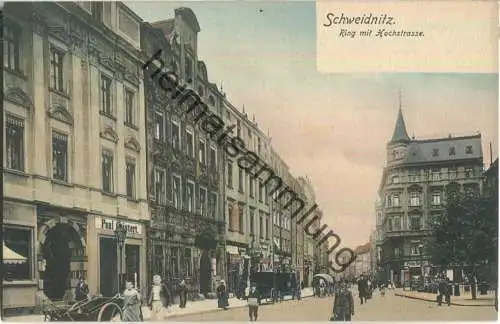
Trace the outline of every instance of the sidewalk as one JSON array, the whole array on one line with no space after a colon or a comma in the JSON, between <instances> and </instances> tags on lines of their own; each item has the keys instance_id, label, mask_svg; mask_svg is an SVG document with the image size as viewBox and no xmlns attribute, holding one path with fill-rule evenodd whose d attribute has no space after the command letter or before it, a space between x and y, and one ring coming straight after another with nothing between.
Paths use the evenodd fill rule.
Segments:
<instances>
[{"instance_id":1,"label":"sidewalk","mask_svg":"<svg viewBox=\"0 0 500 324\"><path fill-rule=\"evenodd\" d=\"M494 307L495 297L494 299L494 294L482 295L477 294L477 299L473 301L470 293L463 293L459 296L451 296L451 305L460 306L481 306ZM400 287L395 290L395 296L432 302L436 303L437 294L421 292L411 291L403 291ZM443 297L443 305L444 303L444 299Z\"/></svg>"},{"instance_id":2,"label":"sidewalk","mask_svg":"<svg viewBox=\"0 0 500 324\"><path fill-rule=\"evenodd\" d=\"M186 308L182 309L178 305L174 305L165 311L164 319L169 319L179 317L196 314L202 314L223 311L223 309L217 308L217 299L207 299L202 301L190 302L187 303ZM27 315L25 316L20 316L8 317L2 318L4 322L43 322L43 315ZM239 300L236 298L229 298L229 309L239 308L248 306L246 300ZM302 298L313 297L313 288L306 288L302 290ZM142 309L145 322L150 319L150 311L147 306L143 306ZM292 296L287 296L283 299L286 301L292 299Z\"/></svg>"}]
</instances>

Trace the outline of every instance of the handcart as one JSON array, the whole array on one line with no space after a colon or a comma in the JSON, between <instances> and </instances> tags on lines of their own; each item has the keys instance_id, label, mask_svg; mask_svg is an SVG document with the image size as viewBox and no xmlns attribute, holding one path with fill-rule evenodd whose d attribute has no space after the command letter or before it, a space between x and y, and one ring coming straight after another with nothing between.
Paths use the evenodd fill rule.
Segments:
<instances>
[{"instance_id":1,"label":"handcart","mask_svg":"<svg viewBox=\"0 0 500 324\"><path fill-rule=\"evenodd\" d=\"M100 296L94 297L81 301L75 303L71 305L45 300L43 309L44 321L90 321L94 322L107 321L122 321L122 311L124 302L122 297L118 294L112 297L104 297Z\"/></svg>"}]
</instances>

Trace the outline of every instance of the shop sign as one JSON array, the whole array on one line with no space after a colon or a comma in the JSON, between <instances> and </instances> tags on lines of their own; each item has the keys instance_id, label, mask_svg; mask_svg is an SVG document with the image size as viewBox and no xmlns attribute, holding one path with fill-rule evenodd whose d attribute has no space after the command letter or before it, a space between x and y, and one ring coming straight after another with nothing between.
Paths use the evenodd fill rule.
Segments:
<instances>
[{"instance_id":1,"label":"shop sign","mask_svg":"<svg viewBox=\"0 0 500 324\"><path fill-rule=\"evenodd\" d=\"M100 230L104 230L112 232L116 229L116 226L118 222L117 220L105 218L97 217L95 219L95 228ZM141 235L142 233L142 225L140 224L129 222L119 221L122 226L126 228L127 234L137 235Z\"/></svg>"},{"instance_id":2,"label":"shop sign","mask_svg":"<svg viewBox=\"0 0 500 324\"><path fill-rule=\"evenodd\" d=\"M423 263L418 261L406 261L405 263L404 261L404 266L407 267L419 267L423 265L423 266L427 266L429 262L425 261Z\"/></svg>"}]
</instances>

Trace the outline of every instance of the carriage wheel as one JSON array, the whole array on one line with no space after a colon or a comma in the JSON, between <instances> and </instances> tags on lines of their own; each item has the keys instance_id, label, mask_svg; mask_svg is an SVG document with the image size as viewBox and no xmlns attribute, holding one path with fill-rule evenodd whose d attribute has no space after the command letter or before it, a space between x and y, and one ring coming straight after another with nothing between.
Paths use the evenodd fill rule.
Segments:
<instances>
[{"instance_id":1,"label":"carriage wheel","mask_svg":"<svg viewBox=\"0 0 500 324\"><path fill-rule=\"evenodd\" d=\"M113 303L106 303L100 310L97 319L98 322L105 321L118 322L122 321L122 311L121 309L117 304Z\"/></svg>"}]
</instances>

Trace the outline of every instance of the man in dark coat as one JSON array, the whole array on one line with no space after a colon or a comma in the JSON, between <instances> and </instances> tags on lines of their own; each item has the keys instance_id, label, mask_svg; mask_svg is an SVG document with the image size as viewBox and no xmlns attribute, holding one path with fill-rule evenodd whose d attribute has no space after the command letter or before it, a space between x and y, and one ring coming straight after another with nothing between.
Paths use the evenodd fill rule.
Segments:
<instances>
[{"instance_id":1,"label":"man in dark coat","mask_svg":"<svg viewBox=\"0 0 500 324\"><path fill-rule=\"evenodd\" d=\"M437 301L439 306L441 306L442 302L443 296L445 296L445 300L449 307L451 303L448 278L442 276L438 286L439 294L437 297Z\"/></svg>"},{"instance_id":2,"label":"man in dark coat","mask_svg":"<svg viewBox=\"0 0 500 324\"><path fill-rule=\"evenodd\" d=\"M358 281L358 293L360 300L361 304L362 304L367 301L368 289L368 285L367 281L364 276L365 275L361 275L359 280Z\"/></svg>"},{"instance_id":3,"label":"man in dark coat","mask_svg":"<svg viewBox=\"0 0 500 324\"><path fill-rule=\"evenodd\" d=\"M351 318L354 314L354 302L352 294L349 290L347 282L344 282L339 285L340 286L335 293L333 308L333 317L329 320L336 321L351 321Z\"/></svg>"}]
</instances>

